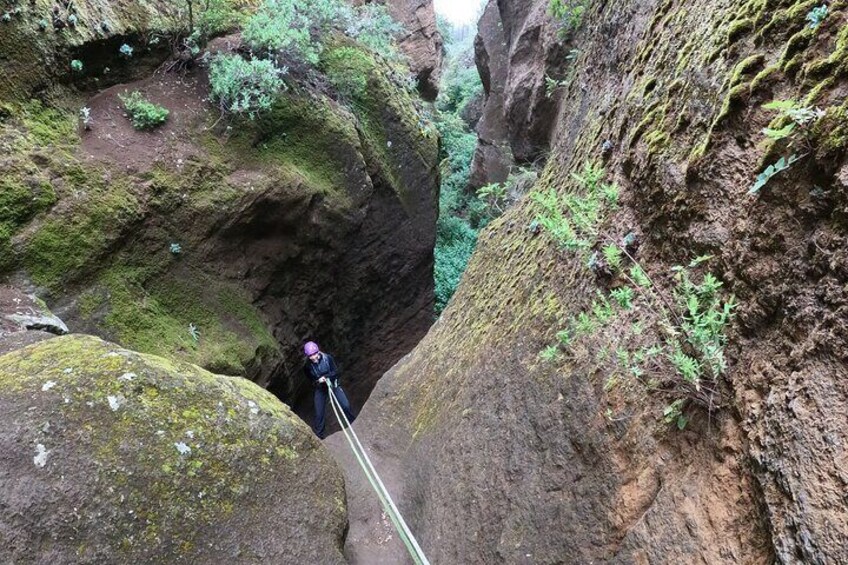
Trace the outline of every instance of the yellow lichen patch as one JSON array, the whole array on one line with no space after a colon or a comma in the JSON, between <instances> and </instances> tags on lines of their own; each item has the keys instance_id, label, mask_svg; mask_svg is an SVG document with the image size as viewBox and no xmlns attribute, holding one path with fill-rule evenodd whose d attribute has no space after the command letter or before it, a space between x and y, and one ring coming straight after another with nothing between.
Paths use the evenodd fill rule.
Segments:
<instances>
[{"instance_id":1,"label":"yellow lichen patch","mask_svg":"<svg viewBox=\"0 0 848 565\"><path fill-rule=\"evenodd\" d=\"M190 556L207 529L221 523L242 505L252 505L256 485L266 485L289 473L303 454L312 452L318 444L304 424L269 393L244 379L217 376L188 363L132 352L89 336L73 335L56 338L0 356L0 395L13 410L21 408L22 429L41 429L36 440L47 447L45 470L54 469L88 494L79 503L82 514L99 513L109 524L108 535L123 554L140 557L161 552Z\"/></svg>"}]
</instances>

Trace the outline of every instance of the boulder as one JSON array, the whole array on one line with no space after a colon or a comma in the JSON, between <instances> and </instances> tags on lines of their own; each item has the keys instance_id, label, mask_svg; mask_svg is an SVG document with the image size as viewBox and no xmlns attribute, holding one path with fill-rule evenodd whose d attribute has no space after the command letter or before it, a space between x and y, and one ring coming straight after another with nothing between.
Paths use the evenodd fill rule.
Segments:
<instances>
[{"instance_id":1,"label":"boulder","mask_svg":"<svg viewBox=\"0 0 848 565\"><path fill-rule=\"evenodd\" d=\"M31 295L27 295L9 286L0 285L0 337L22 331L33 330L45 332L57 335L62 335L68 333L68 328L63 321L53 314L42 301Z\"/></svg>"},{"instance_id":2,"label":"boulder","mask_svg":"<svg viewBox=\"0 0 848 565\"><path fill-rule=\"evenodd\" d=\"M340 552L346 525L344 484L338 468L307 427L272 395L244 379L217 376L191 365L139 354L90 336L69 334L0 356L0 561L17 563L216 562L241 563L345 563Z\"/></svg>"}]
</instances>

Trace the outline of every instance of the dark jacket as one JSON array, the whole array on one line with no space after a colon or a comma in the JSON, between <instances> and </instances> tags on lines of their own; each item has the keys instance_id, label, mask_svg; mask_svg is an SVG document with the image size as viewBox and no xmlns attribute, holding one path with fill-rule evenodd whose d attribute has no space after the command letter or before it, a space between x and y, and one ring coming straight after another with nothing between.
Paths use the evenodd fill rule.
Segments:
<instances>
[{"instance_id":1,"label":"dark jacket","mask_svg":"<svg viewBox=\"0 0 848 565\"><path fill-rule=\"evenodd\" d=\"M307 361L306 370L307 376L315 387L324 385L319 385L318 380L322 377L327 377L327 379L332 381L334 386L338 386L339 372L336 364L332 356L321 351L318 363L314 363L310 360Z\"/></svg>"}]
</instances>

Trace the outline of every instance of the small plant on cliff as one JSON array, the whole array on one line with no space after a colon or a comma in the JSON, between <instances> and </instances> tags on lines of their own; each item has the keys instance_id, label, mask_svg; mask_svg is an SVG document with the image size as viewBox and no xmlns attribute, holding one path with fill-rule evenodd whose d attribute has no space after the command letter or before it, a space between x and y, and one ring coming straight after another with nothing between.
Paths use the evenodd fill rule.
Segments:
<instances>
[{"instance_id":1,"label":"small plant on cliff","mask_svg":"<svg viewBox=\"0 0 848 565\"><path fill-rule=\"evenodd\" d=\"M775 176L789 168L797 161L803 158L814 149L809 134L811 126L824 116L825 112L818 108L810 106L803 106L794 100L789 100L776 100L764 105L764 109L776 111L780 114L772 121L773 127L765 127L762 132L766 137L774 142L784 142L787 149L797 148L802 154L793 153L788 158L781 157L756 176L754 184L749 189L748 194L756 194Z\"/></svg>"},{"instance_id":2,"label":"small plant on cliff","mask_svg":"<svg viewBox=\"0 0 848 565\"><path fill-rule=\"evenodd\" d=\"M553 187L547 191L534 194L533 198L542 209L536 220L554 239L561 247L571 250L587 250L592 246L598 233L598 226L602 218L602 213L608 208L614 208L617 204L619 192L616 185L603 183L604 169L596 164L586 163L581 174L572 174L572 178L578 182L577 190L560 198Z\"/></svg>"},{"instance_id":3,"label":"small plant on cliff","mask_svg":"<svg viewBox=\"0 0 848 565\"><path fill-rule=\"evenodd\" d=\"M373 3L368 3L354 9L354 13L345 30L346 34L368 47L373 51L381 54L390 59L398 59L399 55L395 39L404 32L404 28L393 19L384 5Z\"/></svg>"},{"instance_id":4,"label":"small plant on cliff","mask_svg":"<svg viewBox=\"0 0 848 565\"><path fill-rule=\"evenodd\" d=\"M150 129L157 127L165 123L169 114L169 110L163 107L150 102L146 99L137 91L133 91L132 93L119 95L121 101L134 128L139 130Z\"/></svg>"},{"instance_id":5,"label":"small plant on cliff","mask_svg":"<svg viewBox=\"0 0 848 565\"><path fill-rule=\"evenodd\" d=\"M549 13L562 24L561 34L566 34L579 28L582 22L589 5L589 0L550 0L549 5Z\"/></svg>"},{"instance_id":6,"label":"small plant on cliff","mask_svg":"<svg viewBox=\"0 0 848 565\"><path fill-rule=\"evenodd\" d=\"M791 120L790 122L779 129L764 128L763 133L769 138L775 140L780 140L790 138L797 132L797 128L801 129L806 128L826 114L823 110L810 106L800 106L795 100L776 100L764 105L764 109L777 111L780 113L776 121L782 121Z\"/></svg>"},{"instance_id":7,"label":"small plant on cliff","mask_svg":"<svg viewBox=\"0 0 848 565\"><path fill-rule=\"evenodd\" d=\"M824 20L828 14L828 5L822 5L812 9L806 14L806 19L809 23L809 27L813 29L817 28Z\"/></svg>"},{"instance_id":8,"label":"small plant on cliff","mask_svg":"<svg viewBox=\"0 0 848 565\"><path fill-rule=\"evenodd\" d=\"M268 110L285 86L282 79L287 69L278 69L272 61L256 59L247 60L237 55L227 54L215 57L210 66L209 78L211 86L211 96L217 103L222 113L230 113L254 118L257 113Z\"/></svg>"},{"instance_id":9,"label":"small plant on cliff","mask_svg":"<svg viewBox=\"0 0 848 565\"><path fill-rule=\"evenodd\" d=\"M548 75L545 75L545 94L546 98L550 98L558 88L564 87L568 85L568 80L556 80L552 78Z\"/></svg>"},{"instance_id":10,"label":"small plant on cliff","mask_svg":"<svg viewBox=\"0 0 848 565\"><path fill-rule=\"evenodd\" d=\"M70 66L73 72L80 73L83 71L84 66L82 61L77 59L75 59L71 61Z\"/></svg>"},{"instance_id":11,"label":"small plant on cliff","mask_svg":"<svg viewBox=\"0 0 848 565\"><path fill-rule=\"evenodd\" d=\"M127 58L131 58L133 56L134 50L130 45L126 44L122 44L120 48L119 49L119 53L123 56Z\"/></svg>"},{"instance_id":12,"label":"small plant on cliff","mask_svg":"<svg viewBox=\"0 0 848 565\"><path fill-rule=\"evenodd\" d=\"M91 114L91 108L87 107L80 108L79 117L84 129L87 131L91 130L93 124L93 120Z\"/></svg>"},{"instance_id":13,"label":"small plant on cliff","mask_svg":"<svg viewBox=\"0 0 848 565\"><path fill-rule=\"evenodd\" d=\"M559 358L560 354L558 346L548 346L541 351L539 355L542 360L547 362L551 362L555 361Z\"/></svg>"},{"instance_id":14,"label":"small plant on cliff","mask_svg":"<svg viewBox=\"0 0 848 565\"><path fill-rule=\"evenodd\" d=\"M773 177L789 168L793 164L801 158L793 153L789 158L781 157L774 163L770 165L757 176L754 183L747 193L753 195L758 193Z\"/></svg>"}]
</instances>

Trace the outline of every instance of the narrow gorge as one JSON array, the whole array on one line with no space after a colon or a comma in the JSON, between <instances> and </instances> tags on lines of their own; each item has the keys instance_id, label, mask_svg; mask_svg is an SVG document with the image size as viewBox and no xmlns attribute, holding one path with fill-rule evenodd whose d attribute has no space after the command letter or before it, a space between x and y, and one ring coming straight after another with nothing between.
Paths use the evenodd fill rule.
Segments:
<instances>
[{"instance_id":1,"label":"narrow gorge","mask_svg":"<svg viewBox=\"0 0 848 565\"><path fill-rule=\"evenodd\" d=\"M314 339L342 362L342 385L359 415L353 427L432 564L689 563L848 563L848 265L846 220L848 176L848 4L840 0L493 0L482 3L473 31L443 22L430 0L344 3L340 0L0 1L0 562L6 563L413 563L340 432L321 442L312 432L312 390L304 374L303 344Z\"/></svg>"}]
</instances>

